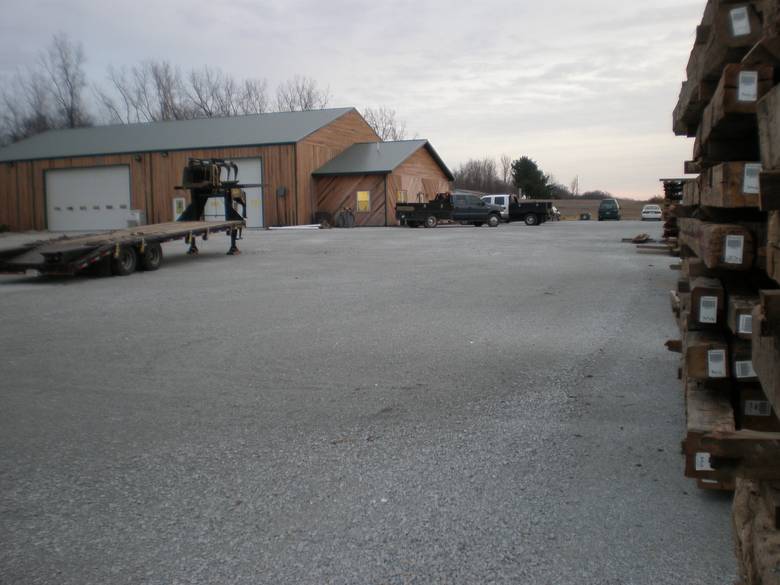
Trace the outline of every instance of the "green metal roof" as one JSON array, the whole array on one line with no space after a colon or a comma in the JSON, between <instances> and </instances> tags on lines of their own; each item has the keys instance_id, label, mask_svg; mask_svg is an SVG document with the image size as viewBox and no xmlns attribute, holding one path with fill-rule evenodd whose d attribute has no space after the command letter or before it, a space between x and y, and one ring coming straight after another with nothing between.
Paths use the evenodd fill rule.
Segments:
<instances>
[{"instance_id":1,"label":"green metal roof","mask_svg":"<svg viewBox=\"0 0 780 585\"><path fill-rule=\"evenodd\" d=\"M354 109L350 108L329 109L297 112L272 113L216 118L209 118L120 125L113 125L49 131L18 142L0 150L0 162L131 153L281 144L295 143Z\"/></svg>"},{"instance_id":2,"label":"green metal roof","mask_svg":"<svg viewBox=\"0 0 780 585\"><path fill-rule=\"evenodd\" d=\"M425 148L441 168L450 181L455 180L451 172L427 140L409 140L407 141L360 143L355 144L314 172L313 176L327 176L369 174L384 174L391 173L400 165L420 148Z\"/></svg>"}]
</instances>

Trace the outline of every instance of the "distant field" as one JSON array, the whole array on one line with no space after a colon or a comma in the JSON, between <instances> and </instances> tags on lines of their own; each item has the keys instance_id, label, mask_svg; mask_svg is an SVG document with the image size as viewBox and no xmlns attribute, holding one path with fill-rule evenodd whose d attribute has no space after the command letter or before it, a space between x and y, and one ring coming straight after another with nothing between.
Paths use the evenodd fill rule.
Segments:
<instances>
[{"instance_id":1,"label":"distant field","mask_svg":"<svg viewBox=\"0 0 780 585\"><path fill-rule=\"evenodd\" d=\"M554 205L560 210L562 219L578 219L580 214L585 211L589 211L593 219L597 220L597 214L600 200L553 200ZM628 220L639 220L642 207L648 202L626 199L618 199L621 209L622 218Z\"/></svg>"}]
</instances>

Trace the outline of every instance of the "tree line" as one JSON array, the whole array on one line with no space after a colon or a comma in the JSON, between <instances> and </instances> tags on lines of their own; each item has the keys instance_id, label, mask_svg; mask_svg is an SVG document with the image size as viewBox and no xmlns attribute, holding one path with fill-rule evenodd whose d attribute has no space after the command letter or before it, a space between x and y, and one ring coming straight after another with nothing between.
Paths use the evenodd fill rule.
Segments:
<instances>
[{"instance_id":1,"label":"tree line","mask_svg":"<svg viewBox=\"0 0 780 585\"><path fill-rule=\"evenodd\" d=\"M0 145L12 143L51 129L87 127L102 124L122 124L230 116L270 112L300 111L326 108L332 99L329 87L323 87L313 78L297 76L280 83L272 93L265 78L237 78L216 67L205 66L184 71L165 60L145 60L131 67L109 67L106 78L100 82L89 81L85 72L86 57L82 45L61 34L57 34L32 67L0 79ZM406 135L406 125L391 108L381 107L363 109L363 116L383 140L403 140Z\"/></svg>"},{"instance_id":2,"label":"tree line","mask_svg":"<svg viewBox=\"0 0 780 585\"><path fill-rule=\"evenodd\" d=\"M518 193L530 199L602 199L614 197L610 193L598 190L579 192L579 181L576 176L568 186L557 182L552 175L544 173L535 161L524 155L514 161L509 154L502 154L497 161L489 157L468 160L454 170L454 188L471 190L488 193Z\"/></svg>"}]
</instances>

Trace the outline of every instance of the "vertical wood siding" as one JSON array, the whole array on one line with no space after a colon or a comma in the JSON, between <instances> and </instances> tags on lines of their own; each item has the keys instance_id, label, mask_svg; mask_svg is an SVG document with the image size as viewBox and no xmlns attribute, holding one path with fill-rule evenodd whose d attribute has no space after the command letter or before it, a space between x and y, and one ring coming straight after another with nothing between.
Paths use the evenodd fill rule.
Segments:
<instances>
[{"instance_id":1,"label":"vertical wood siding","mask_svg":"<svg viewBox=\"0 0 780 585\"><path fill-rule=\"evenodd\" d=\"M263 199L265 225L289 225L295 216L294 203L295 178L294 145L259 146L209 150L174 151L167 153L129 154L27 161L12 163L0 163L0 221L15 230L46 229L45 171L52 169L81 168L123 165L130 169L131 187L131 204L133 208L145 210L149 223L173 220L172 201L174 197L188 197L188 192L173 189L181 183L182 172L188 158L261 158L263 162L264 200ZM281 199L276 196L277 187L286 187L287 195Z\"/></svg>"},{"instance_id":2,"label":"vertical wood siding","mask_svg":"<svg viewBox=\"0 0 780 585\"><path fill-rule=\"evenodd\" d=\"M343 209L348 207L355 211L355 223L359 226L386 226L385 181L385 175L348 175L350 176L321 177L315 178L316 204L318 211L330 213L335 218L336 214ZM370 213L356 213L358 191L370 191Z\"/></svg>"},{"instance_id":3,"label":"vertical wood siding","mask_svg":"<svg viewBox=\"0 0 780 585\"><path fill-rule=\"evenodd\" d=\"M424 147L418 150L410 157L395 169L392 174L388 176L387 185L387 225L397 225L398 223L395 217L395 209L397 202L397 192L406 189L409 202L417 202L419 193L419 201L429 201L434 198L437 193L447 192L451 190L451 185L445 173Z\"/></svg>"},{"instance_id":4,"label":"vertical wood siding","mask_svg":"<svg viewBox=\"0 0 780 585\"><path fill-rule=\"evenodd\" d=\"M379 137L358 112L353 110L345 114L327 126L315 132L296 145L298 199L296 208L298 224L312 223L314 212L323 210L317 208L315 181L311 174L355 143L379 141Z\"/></svg>"}]
</instances>

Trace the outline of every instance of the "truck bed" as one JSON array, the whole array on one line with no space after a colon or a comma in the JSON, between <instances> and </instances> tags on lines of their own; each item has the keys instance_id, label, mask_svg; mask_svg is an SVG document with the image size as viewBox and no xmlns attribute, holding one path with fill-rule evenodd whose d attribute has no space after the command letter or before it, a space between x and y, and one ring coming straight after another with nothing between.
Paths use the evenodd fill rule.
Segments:
<instances>
[{"instance_id":1,"label":"truck bed","mask_svg":"<svg viewBox=\"0 0 780 585\"><path fill-rule=\"evenodd\" d=\"M101 233L62 237L50 240L35 242L21 247L0 251L0 272L17 273L32 269L51 274L73 274L86 267L103 257L111 254L118 245L139 245L147 243L159 243L220 232L227 232L234 228L243 227L244 221L233 220L218 222L196 221L158 223Z\"/></svg>"}]
</instances>

